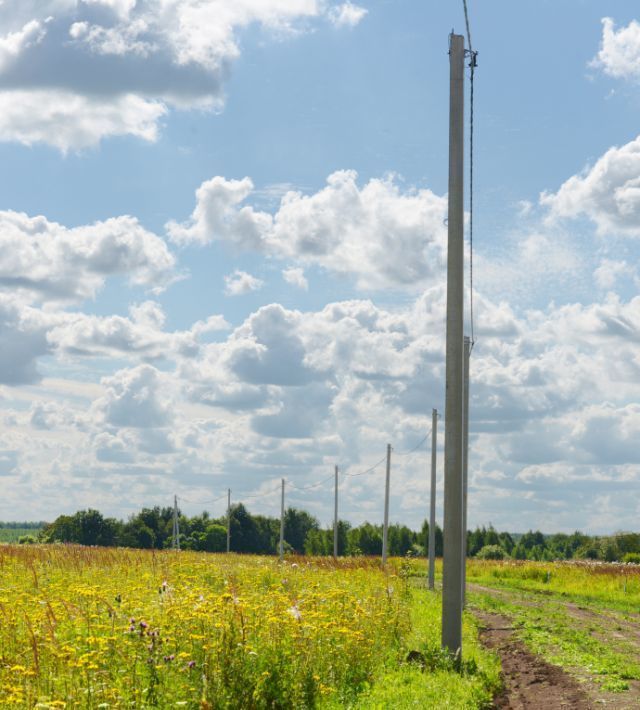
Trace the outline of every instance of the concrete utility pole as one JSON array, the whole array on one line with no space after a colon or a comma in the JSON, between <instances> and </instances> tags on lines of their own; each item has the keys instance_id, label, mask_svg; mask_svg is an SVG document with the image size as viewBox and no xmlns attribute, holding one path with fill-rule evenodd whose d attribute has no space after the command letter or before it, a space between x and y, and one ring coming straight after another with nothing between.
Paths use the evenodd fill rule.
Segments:
<instances>
[{"instance_id":1,"label":"concrete utility pole","mask_svg":"<svg viewBox=\"0 0 640 710\"><path fill-rule=\"evenodd\" d=\"M281 512L280 529L279 552L279 558L282 563L284 556L284 527L285 505L285 480L283 477L282 481L281 502Z\"/></svg>"},{"instance_id":2,"label":"concrete utility pole","mask_svg":"<svg viewBox=\"0 0 640 710\"><path fill-rule=\"evenodd\" d=\"M433 591L435 583L435 544L436 522L436 470L437 448L437 426L438 414L437 409L432 409L431 452L431 468L430 491L430 511L429 524L428 547L428 588Z\"/></svg>"},{"instance_id":3,"label":"concrete utility pole","mask_svg":"<svg viewBox=\"0 0 640 710\"><path fill-rule=\"evenodd\" d=\"M468 444L469 422L469 371L471 344L469 337L465 336L464 341L463 389L463 410L464 414L463 425L463 475L462 528L462 600L463 608L466 604L466 569L467 547L467 502L468 480Z\"/></svg>"},{"instance_id":4,"label":"concrete utility pole","mask_svg":"<svg viewBox=\"0 0 640 710\"><path fill-rule=\"evenodd\" d=\"M443 591L442 614L442 648L453 654L462 654L462 454L463 356L463 222L464 216L463 197L464 103L464 66L465 52L463 36L451 33L450 38L450 108L449 141L448 240L447 293L446 366L445 450Z\"/></svg>"},{"instance_id":5,"label":"concrete utility pole","mask_svg":"<svg viewBox=\"0 0 640 710\"><path fill-rule=\"evenodd\" d=\"M179 528L178 510L177 501L177 497L178 496L174 495L174 503L173 526L173 548L180 551Z\"/></svg>"},{"instance_id":6,"label":"concrete utility pole","mask_svg":"<svg viewBox=\"0 0 640 710\"><path fill-rule=\"evenodd\" d=\"M226 549L227 553L230 553L230 542L231 538L230 537L231 507L231 491L232 490L228 489L228 494L227 499L228 497L227 514L227 538Z\"/></svg>"},{"instance_id":7,"label":"concrete utility pole","mask_svg":"<svg viewBox=\"0 0 640 710\"><path fill-rule=\"evenodd\" d=\"M333 542L333 555L337 560L338 552L338 467L339 466L335 465L335 483L334 487L335 491L334 496L334 519Z\"/></svg>"},{"instance_id":8,"label":"concrete utility pole","mask_svg":"<svg viewBox=\"0 0 640 710\"><path fill-rule=\"evenodd\" d=\"M382 557L382 562L383 566L386 565L388 554L388 528L389 506L390 484L391 445L387 444L387 451L386 476L385 490L384 513L383 538Z\"/></svg>"},{"instance_id":9,"label":"concrete utility pole","mask_svg":"<svg viewBox=\"0 0 640 710\"><path fill-rule=\"evenodd\" d=\"M467 602L467 502L469 451L469 360L471 356L471 339L465 335L464 340L464 369L463 373L464 379L463 394L464 420L462 426L462 606L464 607Z\"/></svg>"}]
</instances>

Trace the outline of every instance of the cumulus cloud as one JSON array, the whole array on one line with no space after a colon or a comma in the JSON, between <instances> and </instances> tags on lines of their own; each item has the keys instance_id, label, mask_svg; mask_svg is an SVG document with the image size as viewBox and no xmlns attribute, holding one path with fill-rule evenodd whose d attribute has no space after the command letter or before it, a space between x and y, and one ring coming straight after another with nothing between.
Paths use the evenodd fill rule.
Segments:
<instances>
[{"instance_id":1,"label":"cumulus cloud","mask_svg":"<svg viewBox=\"0 0 640 710\"><path fill-rule=\"evenodd\" d=\"M112 0L5 0L0 6L0 25L6 33L0 36L0 139L26 143L46 142L62 150L79 149L96 144L104 137L128 134L148 140L156 140L160 120L169 108L220 110L224 102L224 86L233 63L240 54L238 32L255 23L270 32L290 33L325 14L337 25L352 26L360 20L364 11L349 2L334 8L318 0Z\"/></svg>"},{"instance_id":2,"label":"cumulus cloud","mask_svg":"<svg viewBox=\"0 0 640 710\"><path fill-rule=\"evenodd\" d=\"M127 367L103 379L97 394L88 393L89 404L58 391L65 401L39 404L16 412L16 422L0 442L0 451L19 451L23 466L54 477L52 457L68 481L112 471L124 473L134 499L146 504L149 494L169 497L178 482L181 490L200 487L204 473L219 471L225 486L238 476L244 492L252 493L282 474L304 485L328 475L334 462L357 472L382 458L387 440L405 452L421 440L429 427L432 406L443 410L445 288L436 285L411 303L387 309L366 300L342 301L305 313L274 304L258 309L223 339L201 344L192 354L161 370L146 363ZM547 491L551 485L560 496L568 485L578 498L588 501L592 485L637 480L640 383L640 300L607 296L603 302L552 307L516 314L507 304L480 297L477 342L472 358L471 491L473 521L502 525L535 525L539 514L553 504ZM85 339L110 353L142 358L131 344L154 336L153 349L171 351L173 333L164 333L166 317L156 302L133 305L126 324L134 340L119 335L107 344L93 333ZM394 489L391 510L418 524L424 513L419 502L427 451L422 449L393 465L405 495ZM380 514L378 471L344 486L342 502L350 520ZM581 525L577 512L563 511L552 528ZM63 448L55 437L76 430L77 444ZM64 352L73 341L70 335L47 346ZM326 513L321 496L300 505L316 505L319 516ZM30 308L31 327L37 327L44 313ZM113 326L108 316L95 326L107 330ZM29 437L38 439L38 451L29 450ZM507 512L498 503L507 498L513 503Z\"/></svg>"},{"instance_id":3,"label":"cumulus cloud","mask_svg":"<svg viewBox=\"0 0 640 710\"><path fill-rule=\"evenodd\" d=\"M637 21L633 20L625 27L616 30L614 21L610 18L602 18L603 32L600 50L590 65L594 67L601 68L606 74L615 78L632 79L640 79L640 25Z\"/></svg>"},{"instance_id":4,"label":"cumulus cloud","mask_svg":"<svg viewBox=\"0 0 640 710\"><path fill-rule=\"evenodd\" d=\"M30 217L23 213L0 211L0 287L24 294L37 300L66 301L81 300L93 297L109 276L126 276L131 284L155 291L160 290L170 282L174 275L175 260L162 239L144 229L135 218L125 216L71 229L40 216Z\"/></svg>"},{"instance_id":5,"label":"cumulus cloud","mask_svg":"<svg viewBox=\"0 0 640 710\"><path fill-rule=\"evenodd\" d=\"M329 10L328 15L330 22L337 27L345 27L343 26L354 27L365 17L368 12L365 8L361 7L350 2L347 2L340 5L335 6Z\"/></svg>"},{"instance_id":6,"label":"cumulus cloud","mask_svg":"<svg viewBox=\"0 0 640 710\"><path fill-rule=\"evenodd\" d=\"M38 359L51 351L46 338L47 329L46 322L42 314L36 310L26 307L15 299L8 296L0 295L0 336L2 343L0 350L0 383L11 385L31 384L40 380L41 375L37 367Z\"/></svg>"},{"instance_id":7,"label":"cumulus cloud","mask_svg":"<svg viewBox=\"0 0 640 710\"><path fill-rule=\"evenodd\" d=\"M226 330L230 327L222 315L212 315L204 321L195 322L188 330L168 332L164 329L165 314L158 303L150 301L130 306L130 316L98 316L77 312L62 312L48 316L47 341L53 349L66 356L117 357L137 357L146 361L195 357L199 351L201 338L209 334Z\"/></svg>"},{"instance_id":8,"label":"cumulus cloud","mask_svg":"<svg viewBox=\"0 0 640 710\"><path fill-rule=\"evenodd\" d=\"M640 136L625 145L611 148L592 166L579 175L574 175L565 182L556 193L542 193L540 202L549 209L550 218L575 218L584 215L594 221L600 234L617 233L636 237L640 235Z\"/></svg>"},{"instance_id":9,"label":"cumulus cloud","mask_svg":"<svg viewBox=\"0 0 640 710\"><path fill-rule=\"evenodd\" d=\"M357 172L344 170L329 175L326 187L309 196L292 190L284 195L275 214L257 210L245 203L254 190L251 179L230 180L217 176L202 184L196 193L196 206L189 221L181 224L170 222L166 228L174 242L202 244L218 240L244 250L252 250L306 264L316 264L338 274L354 274L360 286L370 288L423 286L441 274L445 259L446 233L444 224L447 208L446 198L438 196L426 189L402 191L393 178L371 180L361 188L357 185Z\"/></svg>"},{"instance_id":10,"label":"cumulus cloud","mask_svg":"<svg viewBox=\"0 0 640 710\"><path fill-rule=\"evenodd\" d=\"M304 274L304 270L301 268L292 267L282 271L283 280L288 283L302 290L308 291L308 282Z\"/></svg>"},{"instance_id":11,"label":"cumulus cloud","mask_svg":"<svg viewBox=\"0 0 640 710\"><path fill-rule=\"evenodd\" d=\"M95 408L102 416L106 424L116 427L151 428L168 426L174 419L171 390L168 377L151 365L141 365L135 368L120 370L110 377L103 378L102 383L105 388L105 395L95 403Z\"/></svg>"},{"instance_id":12,"label":"cumulus cloud","mask_svg":"<svg viewBox=\"0 0 640 710\"><path fill-rule=\"evenodd\" d=\"M154 100L146 100L134 94L119 95L105 99L85 96L62 90L13 90L0 91L0 141L13 141L29 146L39 143L48 143L65 153L70 150L90 147L106 136L132 135L147 141L155 141L158 134L158 121L166 112L166 106Z\"/></svg>"},{"instance_id":13,"label":"cumulus cloud","mask_svg":"<svg viewBox=\"0 0 640 710\"><path fill-rule=\"evenodd\" d=\"M636 269L631 265L624 261L605 258L600 263L594 272L594 278L597 285L603 289L613 289L623 279L631 277L637 279L638 278Z\"/></svg>"},{"instance_id":14,"label":"cumulus cloud","mask_svg":"<svg viewBox=\"0 0 640 710\"><path fill-rule=\"evenodd\" d=\"M257 278L250 274L241 270L235 270L233 273L224 277L225 287L225 295L232 296L244 295L251 292L261 289L264 284L262 280Z\"/></svg>"}]
</instances>

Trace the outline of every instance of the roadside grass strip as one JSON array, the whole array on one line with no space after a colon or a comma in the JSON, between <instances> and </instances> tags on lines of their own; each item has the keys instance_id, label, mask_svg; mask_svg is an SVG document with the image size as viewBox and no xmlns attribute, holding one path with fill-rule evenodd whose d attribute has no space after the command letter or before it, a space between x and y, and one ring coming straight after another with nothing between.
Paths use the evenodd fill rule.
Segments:
<instances>
[{"instance_id":1,"label":"roadside grass strip","mask_svg":"<svg viewBox=\"0 0 640 710\"><path fill-rule=\"evenodd\" d=\"M456 670L452 659L441 651L441 595L412 587L410 591L411 631L405 642L402 654L404 661L401 665L385 669L384 675L377 678L369 691L365 692L356 707L360 709L386 709L425 708L461 710L492 708L492 699L501 687L499 658L494 653L483 648L479 640L477 620L470 614L465 614L463 622L463 660L460 671ZM411 662L406 660L409 655L415 659Z\"/></svg>"}]
</instances>

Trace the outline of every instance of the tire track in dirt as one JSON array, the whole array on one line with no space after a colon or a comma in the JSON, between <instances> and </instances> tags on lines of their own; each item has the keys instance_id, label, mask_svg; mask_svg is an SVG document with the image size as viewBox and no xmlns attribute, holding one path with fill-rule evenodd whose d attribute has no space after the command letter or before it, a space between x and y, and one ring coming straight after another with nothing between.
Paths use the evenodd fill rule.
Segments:
<instances>
[{"instance_id":1,"label":"tire track in dirt","mask_svg":"<svg viewBox=\"0 0 640 710\"><path fill-rule=\"evenodd\" d=\"M485 645L496 650L501 658L506 689L495 700L495 707L516 710L530 708L555 710L555 708L607 708L611 710L637 710L640 706L640 682L630 681L630 689L622 694L603 691L594 679L585 675L582 669L575 669L578 679L530 652L514 635L511 620L503 615L484 612L474 609L474 614L480 621L484 629L481 633L481 639ZM610 622L609 636L603 639L612 643L621 640L634 645L638 644L638 625L614 611L597 612L556 598L533 599L525 598L515 592L476 585L469 585L470 590L505 599L522 606L540 608L550 601L564 608L568 615L580 625L597 622L601 630L603 622ZM555 696L547 690L547 684L556 684L559 692ZM578 696L571 694L577 690Z\"/></svg>"},{"instance_id":2,"label":"tire track in dirt","mask_svg":"<svg viewBox=\"0 0 640 710\"><path fill-rule=\"evenodd\" d=\"M564 709L585 710L595 708L576 680L557 667L550 664L528 651L522 642L515 638L510 620L505 616L483 612L473 612L480 621L482 626L480 636L483 644L497 652L501 660L504 689L494 700L494 707L503 710L560 710Z\"/></svg>"}]
</instances>

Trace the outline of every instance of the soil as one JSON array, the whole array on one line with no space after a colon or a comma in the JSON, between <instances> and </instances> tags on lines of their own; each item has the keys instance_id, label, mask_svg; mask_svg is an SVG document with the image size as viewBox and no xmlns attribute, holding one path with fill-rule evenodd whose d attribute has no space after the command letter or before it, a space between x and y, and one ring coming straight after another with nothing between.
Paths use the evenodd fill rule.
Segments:
<instances>
[{"instance_id":1,"label":"soil","mask_svg":"<svg viewBox=\"0 0 640 710\"><path fill-rule=\"evenodd\" d=\"M558 709L585 710L597 707L590 700L577 681L557 667L530 653L520 641L515 638L510 620L503 615L475 612L483 627L481 634L482 642L488 647L496 650L501 660L504 684L504 691L494 699L494 707L498 709L513 710L535 709L554 710Z\"/></svg>"}]
</instances>

